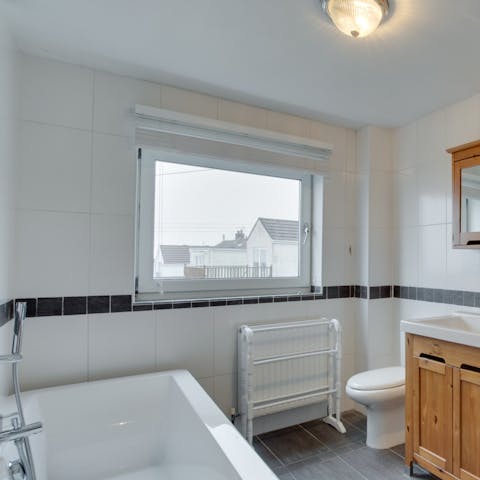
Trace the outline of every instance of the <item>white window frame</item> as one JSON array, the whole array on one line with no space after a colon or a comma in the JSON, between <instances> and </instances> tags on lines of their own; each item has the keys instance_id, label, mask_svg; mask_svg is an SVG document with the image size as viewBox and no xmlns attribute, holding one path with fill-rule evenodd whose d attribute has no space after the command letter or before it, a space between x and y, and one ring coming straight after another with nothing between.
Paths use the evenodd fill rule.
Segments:
<instances>
[{"instance_id":1,"label":"white window frame","mask_svg":"<svg viewBox=\"0 0 480 480\"><path fill-rule=\"evenodd\" d=\"M136 289L137 297L150 296L165 298L190 298L248 294L261 291L265 294L303 289L309 289L311 284L311 255L312 207L312 174L299 170L247 162L233 162L229 160L185 154L138 145L140 152L137 171L137 223L136 246ZM156 160L210 168L299 180L301 184L299 223L299 276L262 279L209 279L195 280L175 279L153 279L153 270L154 201L155 195L155 164Z\"/></svg>"}]
</instances>

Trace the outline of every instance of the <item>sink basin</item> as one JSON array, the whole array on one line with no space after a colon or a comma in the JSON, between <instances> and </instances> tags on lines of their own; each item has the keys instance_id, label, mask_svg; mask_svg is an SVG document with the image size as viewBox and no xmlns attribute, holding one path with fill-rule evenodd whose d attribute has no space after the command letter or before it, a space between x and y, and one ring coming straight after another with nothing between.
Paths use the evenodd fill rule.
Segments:
<instances>
[{"instance_id":1,"label":"sink basin","mask_svg":"<svg viewBox=\"0 0 480 480\"><path fill-rule=\"evenodd\" d=\"M468 313L462 313L460 312L449 315L416 319L406 320L401 320L401 330L405 332L425 336L476 347L480 347L480 315Z\"/></svg>"}]
</instances>

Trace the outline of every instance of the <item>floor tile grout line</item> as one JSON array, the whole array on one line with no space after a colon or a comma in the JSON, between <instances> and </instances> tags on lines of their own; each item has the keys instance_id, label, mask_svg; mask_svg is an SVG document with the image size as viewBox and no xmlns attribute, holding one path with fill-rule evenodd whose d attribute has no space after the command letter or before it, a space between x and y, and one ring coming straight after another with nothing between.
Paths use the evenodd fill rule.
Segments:
<instances>
[{"instance_id":1,"label":"floor tile grout line","mask_svg":"<svg viewBox=\"0 0 480 480\"><path fill-rule=\"evenodd\" d=\"M365 434L366 434L366 431L363 429L359 427L347 420L343 419L342 418L342 422L347 424L348 426L352 427L357 430Z\"/></svg>"},{"instance_id":2,"label":"floor tile grout line","mask_svg":"<svg viewBox=\"0 0 480 480\"><path fill-rule=\"evenodd\" d=\"M360 475L363 479L368 480L368 479L369 478L364 475L352 465L350 463L340 456L337 456L341 461L347 465L353 470Z\"/></svg>"},{"instance_id":3,"label":"floor tile grout line","mask_svg":"<svg viewBox=\"0 0 480 480\"><path fill-rule=\"evenodd\" d=\"M286 465L268 446L260 437L261 436L256 435L255 437L274 458L280 462L281 466L285 467ZM253 445L252 446L253 448Z\"/></svg>"},{"instance_id":4,"label":"floor tile grout line","mask_svg":"<svg viewBox=\"0 0 480 480\"><path fill-rule=\"evenodd\" d=\"M323 442L317 437L316 437L314 433L309 431L308 429L301 424L299 424L299 427L302 429L316 440L323 446L334 453L335 453L328 445Z\"/></svg>"},{"instance_id":5,"label":"floor tile grout line","mask_svg":"<svg viewBox=\"0 0 480 480\"><path fill-rule=\"evenodd\" d=\"M285 466L288 470L290 466L292 466L302 462L305 461L312 459L316 457L320 457L318 452L303 458L287 463L281 462L283 466ZM326 448L327 450L331 452L336 456L335 452L322 442L304 427L301 424L295 425L300 428L315 439L315 440L319 442L321 446ZM323 462L325 460L319 460ZM274 457L278 458L276 455Z\"/></svg>"},{"instance_id":6,"label":"floor tile grout line","mask_svg":"<svg viewBox=\"0 0 480 480\"><path fill-rule=\"evenodd\" d=\"M394 454L398 456L403 459L405 458L404 455L401 454L397 452L392 448L387 450L391 451Z\"/></svg>"}]
</instances>

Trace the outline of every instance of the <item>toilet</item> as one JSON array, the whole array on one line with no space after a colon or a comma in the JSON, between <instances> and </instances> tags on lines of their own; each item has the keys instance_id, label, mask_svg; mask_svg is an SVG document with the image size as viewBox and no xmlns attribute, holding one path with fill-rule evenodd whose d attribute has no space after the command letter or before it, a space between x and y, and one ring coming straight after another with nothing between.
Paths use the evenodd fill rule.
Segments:
<instances>
[{"instance_id":1,"label":"toilet","mask_svg":"<svg viewBox=\"0 0 480 480\"><path fill-rule=\"evenodd\" d=\"M367 415L367 446L377 449L386 449L405 442L405 434L404 401L405 393L405 368L399 366L366 371L352 376L348 381L346 387L346 394L353 400L366 407Z\"/></svg>"}]
</instances>

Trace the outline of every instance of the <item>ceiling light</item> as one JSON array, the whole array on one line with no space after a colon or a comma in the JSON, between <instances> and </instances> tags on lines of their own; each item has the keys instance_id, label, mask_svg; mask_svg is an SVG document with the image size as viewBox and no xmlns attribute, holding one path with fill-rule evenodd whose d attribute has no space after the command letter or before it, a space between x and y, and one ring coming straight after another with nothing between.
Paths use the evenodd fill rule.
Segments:
<instances>
[{"instance_id":1,"label":"ceiling light","mask_svg":"<svg viewBox=\"0 0 480 480\"><path fill-rule=\"evenodd\" d=\"M387 0L322 0L323 9L327 14L338 29L345 34L355 38L359 38L367 36L375 31L380 24L383 18L387 15L389 5Z\"/></svg>"}]
</instances>

